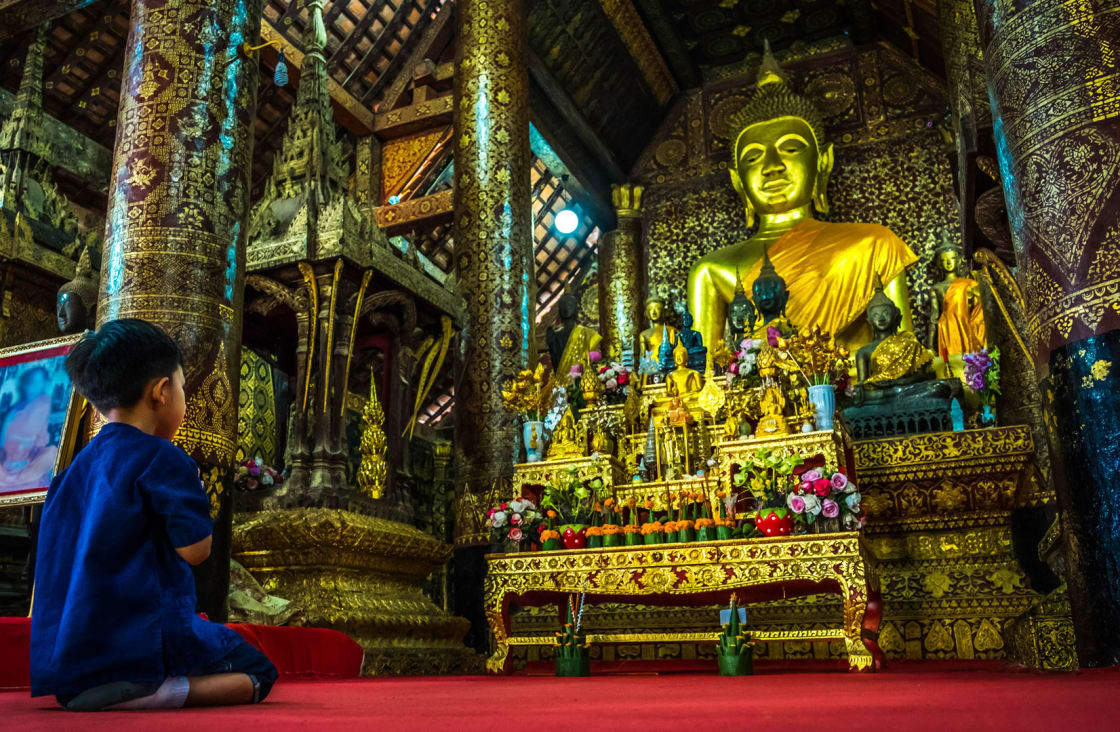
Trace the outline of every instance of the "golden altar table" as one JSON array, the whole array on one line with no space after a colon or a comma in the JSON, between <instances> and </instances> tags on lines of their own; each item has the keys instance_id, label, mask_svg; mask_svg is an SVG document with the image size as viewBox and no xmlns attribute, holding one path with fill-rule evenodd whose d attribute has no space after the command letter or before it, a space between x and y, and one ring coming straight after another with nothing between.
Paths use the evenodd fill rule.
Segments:
<instances>
[{"instance_id":1,"label":"golden altar table","mask_svg":"<svg viewBox=\"0 0 1120 732\"><path fill-rule=\"evenodd\" d=\"M866 547L858 532L839 533L710 542L489 555L485 587L485 611L498 648L488 661L488 670L499 673L507 667L511 645L551 645L553 635L512 636L510 622L511 602L524 606L562 605L568 595L586 594L588 603L611 602L640 602L644 604L702 605L727 603L733 591L741 603L828 593L840 594L843 604L842 624L834 629L751 634L756 641L844 639L851 671L880 669L883 659L877 640L882 612L878 581ZM714 617L711 633L663 634L587 634L590 643L620 643L640 641L717 641L718 623Z\"/></svg>"}]
</instances>

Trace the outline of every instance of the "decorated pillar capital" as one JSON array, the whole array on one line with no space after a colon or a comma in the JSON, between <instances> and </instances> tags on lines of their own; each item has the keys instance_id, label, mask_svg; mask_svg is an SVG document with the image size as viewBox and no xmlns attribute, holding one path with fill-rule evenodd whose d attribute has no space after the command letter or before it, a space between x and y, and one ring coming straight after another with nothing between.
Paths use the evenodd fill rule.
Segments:
<instances>
[{"instance_id":1,"label":"decorated pillar capital","mask_svg":"<svg viewBox=\"0 0 1120 732\"><path fill-rule=\"evenodd\" d=\"M642 198L645 189L641 184L626 183L624 184L612 184L612 204L620 221L620 228L622 224L622 219L635 219L640 218L642 211Z\"/></svg>"}]
</instances>

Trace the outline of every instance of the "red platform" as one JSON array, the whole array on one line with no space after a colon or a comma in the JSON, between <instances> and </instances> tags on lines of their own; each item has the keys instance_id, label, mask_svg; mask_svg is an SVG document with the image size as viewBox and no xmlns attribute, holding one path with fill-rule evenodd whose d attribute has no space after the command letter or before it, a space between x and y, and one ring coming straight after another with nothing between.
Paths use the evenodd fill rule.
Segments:
<instances>
[{"instance_id":1,"label":"red platform","mask_svg":"<svg viewBox=\"0 0 1120 732\"><path fill-rule=\"evenodd\" d=\"M329 629L294 627L278 627L241 624L228 625L270 658L282 676L298 676L318 678L358 678L364 654L360 646L343 633ZM27 618L0 618L0 685L0 689L29 689L29 644L31 621Z\"/></svg>"}]
</instances>

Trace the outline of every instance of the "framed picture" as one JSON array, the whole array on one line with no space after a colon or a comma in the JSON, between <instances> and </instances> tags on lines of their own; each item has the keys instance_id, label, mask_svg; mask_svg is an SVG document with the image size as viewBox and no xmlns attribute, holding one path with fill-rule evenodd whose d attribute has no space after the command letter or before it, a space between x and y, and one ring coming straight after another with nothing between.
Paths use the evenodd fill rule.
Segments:
<instances>
[{"instance_id":1,"label":"framed picture","mask_svg":"<svg viewBox=\"0 0 1120 732\"><path fill-rule=\"evenodd\" d=\"M68 465L75 451L84 401L76 392L65 369L65 359L70 350L82 336L74 335L0 349L0 506L42 502L55 474Z\"/></svg>"}]
</instances>

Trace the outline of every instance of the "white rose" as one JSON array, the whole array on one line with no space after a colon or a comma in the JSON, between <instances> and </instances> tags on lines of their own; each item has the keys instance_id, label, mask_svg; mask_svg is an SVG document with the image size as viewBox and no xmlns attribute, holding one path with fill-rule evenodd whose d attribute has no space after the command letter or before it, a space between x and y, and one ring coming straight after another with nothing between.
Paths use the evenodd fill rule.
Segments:
<instances>
[{"instance_id":1,"label":"white rose","mask_svg":"<svg viewBox=\"0 0 1120 732\"><path fill-rule=\"evenodd\" d=\"M515 513L523 513L526 507L526 501L519 499L510 502L510 509Z\"/></svg>"},{"instance_id":2,"label":"white rose","mask_svg":"<svg viewBox=\"0 0 1120 732\"><path fill-rule=\"evenodd\" d=\"M802 497L805 503L805 513L808 515L815 516L819 514L821 510L821 504L820 499L815 495L811 494L807 494Z\"/></svg>"},{"instance_id":3,"label":"white rose","mask_svg":"<svg viewBox=\"0 0 1120 732\"><path fill-rule=\"evenodd\" d=\"M495 513L492 517L494 527L500 527L505 525L507 518L507 513L500 511Z\"/></svg>"}]
</instances>

